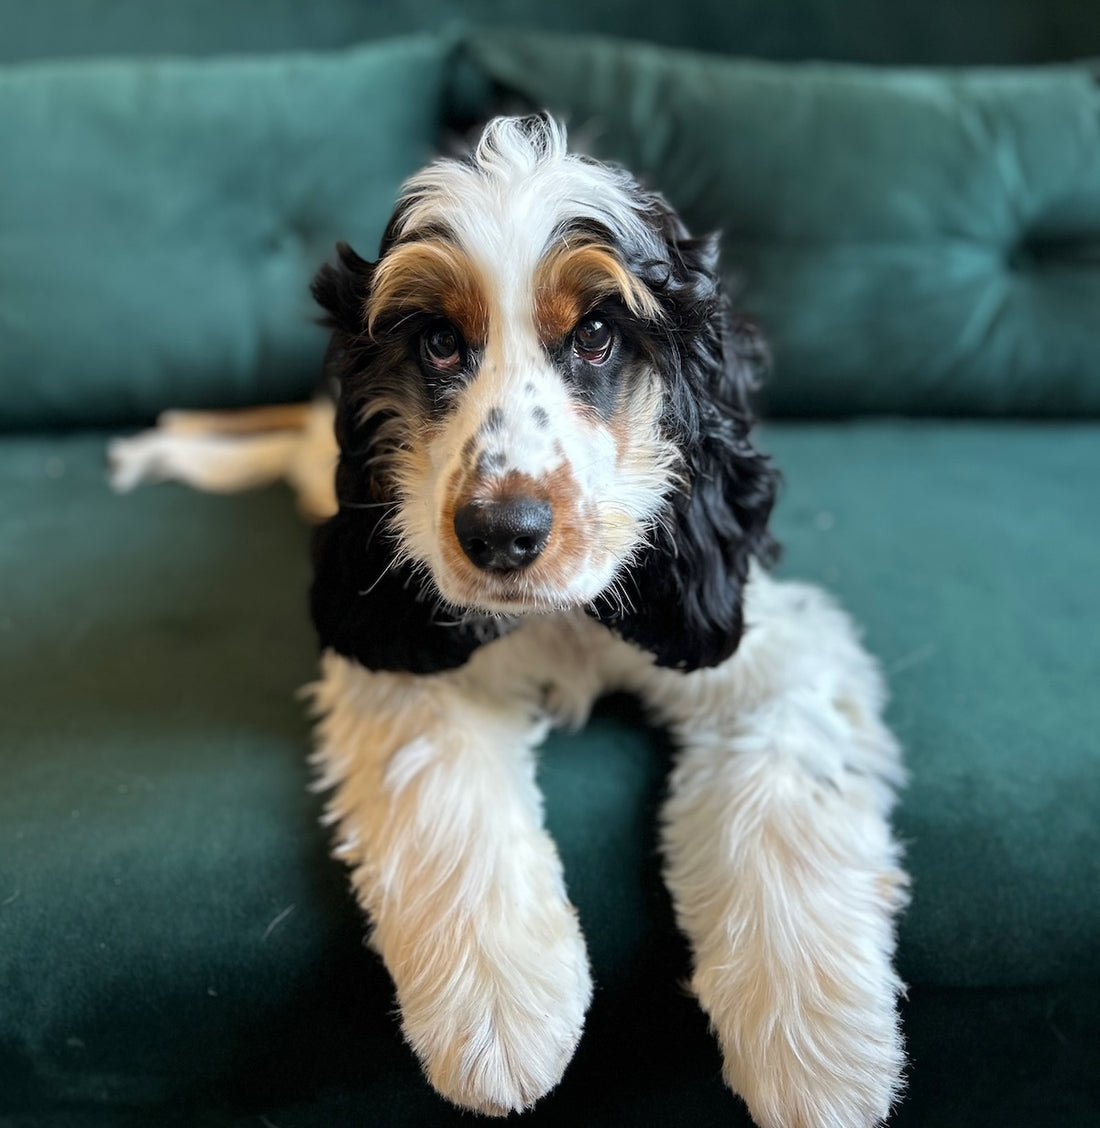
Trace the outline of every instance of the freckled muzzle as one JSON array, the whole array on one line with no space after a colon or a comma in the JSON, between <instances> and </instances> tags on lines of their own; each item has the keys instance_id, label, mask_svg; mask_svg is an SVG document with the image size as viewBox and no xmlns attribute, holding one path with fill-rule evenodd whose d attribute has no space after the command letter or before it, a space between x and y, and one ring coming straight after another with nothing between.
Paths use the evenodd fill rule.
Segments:
<instances>
[{"instance_id":1,"label":"freckled muzzle","mask_svg":"<svg viewBox=\"0 0 1100 1128\"><path fill-rule=\"evenodd\" d=\"M495 499L474 499L459 508L454 515L455 535L466 557L478 568L484 571L503 573L517 571L531 564L542 552L548 541L553 522L553 510L548 501L525 495L510 495Z\"/></svg>"}]
</instances>

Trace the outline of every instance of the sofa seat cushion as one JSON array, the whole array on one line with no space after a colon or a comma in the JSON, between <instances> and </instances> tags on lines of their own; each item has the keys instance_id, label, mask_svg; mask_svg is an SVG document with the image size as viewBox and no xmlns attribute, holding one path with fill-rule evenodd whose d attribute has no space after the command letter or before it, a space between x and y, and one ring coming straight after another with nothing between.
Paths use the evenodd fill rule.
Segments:
<instances>
[{"instance_id":1,"label":"sofa seat cushion","mask_svg":"<svg viewBox=\"0 0 1100 1128\"><path fill-rule=\"evenodd\" d=\"M104 486L104 435L9 438L0 443L0 661L4 724L0 785L0 1108L20 1126L59 1108L81 1126L96 1114L157 1107L156 1124L270 1123L324 1127L349 1123L458 1124L425 1087L393 1021L390 982L362 942L363 929L339 865L329 860L305 763L309 732L294 692L313 675L313 642L304 611L307 537L282 491L210 498L167 485L116 498ZM827 583L862 622L894 689L890 717L905 745L912 778L896 820L915 879L913 905L902 921L899 963L913 990L908 1012L913 1068L906 1124L1083 1124L1100 1106L1087 1066L1100 1052L1094 1013L1100 1002L1098 682L1095 483L1100 472L1100 426L867 424L770 426L764 434L788 474L776 526L788 549L783 571ZM680 988L688 966L659 877L653 825L670 756L666 742L616 701L577 736L554 735L541 760L549 817L591 948L597 989L587 1035L567 1080L530 1123L642 1124L709 1123L734 1114L702 1016ZM1047 1106L1049 1078L1061 1079L1057 1103Z\"/></svg>"},{"instance_id":2,"label":"sofa seat cushion","mask_svg":"<svg viewBox=\"0 0 1100 1128\"><path fill-rule=\"evenodd\" d=\"M914 415L1100 416L1100 338L1094 322L1100 303L1100 81L1095 63L1026 69L891 69L823 64L786 65L656 48L651 45L590 37L480 33L467 43L472 59L497 86L503 105L526 104L559 112L599 156L616 159L670 198L697 234L721 229L726 263L742 304L760 319L776 351L776 373L766 392L772 414L831 415L886 411Z\"/></svg>"},{"instance_id":3,"label":"sofa seat cushion","mask_svg":"<svg viewBox=\"0 0 1100 1128\"><path fill-rule=\"evenodd\" d=\"M1100 426L1095 425L869 423L772 427L765 435L788 481L777 524L787 550L782 571L814 578L836 593L864 628L866 644L881 660L893 698L888 717L903 744L911 778L896 820L915 879L914 906L903 922L901 964L910 981L963 985L1038 982L1100 970L1100 767L1098 751L1100 662L1093 629L1100 620L1100 594L1094 582L1100 535L1095 486L1100 469Z\"/></svg>"}]
</instances>

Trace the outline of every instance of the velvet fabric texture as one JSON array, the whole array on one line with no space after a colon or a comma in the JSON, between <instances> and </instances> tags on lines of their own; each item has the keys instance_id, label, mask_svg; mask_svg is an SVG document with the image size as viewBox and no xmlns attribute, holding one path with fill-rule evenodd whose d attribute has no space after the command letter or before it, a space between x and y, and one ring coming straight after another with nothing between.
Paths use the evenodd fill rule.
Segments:
<instances>
[{"instance_id":1,"label":"velvet fabric texture","mask_svg":"<svg viewBox=\"0 0 1100 1128\"><path fill-rule=\"evenodd\" d=\"M605 155L619 159L665 191L696 231L723 229L725 261L744 306L761 319L777 356L765 403L772 415L833 415L876 410L927 414L1094 415L1100 410L1100 343L1092 318L1100 303L1100 84L1088 66L1013 72L887 72L836 66L781 67L600 40L478 34L466 45L473 62L507 94L558 109ZM420 37L323 57L36 64L0 70L0 261L4 262L0 370L32 377L0 384L0 427L138 422L169 406L237 405L303 396L315 378L323 342L305 286L340 236L373 253L399 183L432 152L450 76L448 42Z\"/></svg>"},{"instance_id":2,"label":"velvet fabric texture","mask_svg":"<svg viewBox=\"0 0 1100 1128\"><path fill-rule=\"evenodd\" d=\"M0 1110L14 1125L53 1124L272 1124L322 1128L364 1121L400 1125L465 1123L430 1093L397 1030L385 970L362 945L363 924L319 825L320 799L307 791L307 723L293 694L315 671L305 608L309 539L281 490L221 499L167 486L118 499L103 484L103 435L9 438L0 447L0 669L5 690L5 754L0 766ZM908 1016L913 1079L896 1125L1059 1127L1100 1115L1094 1064L1100 1049L1100 902L1096 897L1100 792L1095 756L1100 668L1088 625L1097 619L1093 485L1100 470L1098 427L868 421L844 425L770 425L761 437L787 472L775 528L789 548L781 572L827 583L861 622L894 690L889 719L904 742L912 778L896 820L914 878L914 903L901 922L900 970L913 987ZM703 1016L680 987L688 959L659 878L655 826L670 749L624 702L613 702L578 736L555 735L540 758L549 819L590 946L597 988L586 1036L562 1087L531 1115L533 1124L748 1123L723 1087Z\"/></svg>"},{"instance_id":3,"label":"velvet fabric texture","mask_svg":"<svg viewBox=\"0 0 1100 1128\"><path fill-rule=\"evenodd\" d=\"M764 396L770 414L835 415L872 411L912 414L1093 415L1100 413L1100 341L1093 312L1100 308L1100 85L1096 68L1083 65L1012 71L897 71L834 65L781 66L592 38L483 33L468 43L473 58L497 83L502 104L547 107L562 115L599 156L617 160L666 194L696 233L722 230L725 260L741 305L759 318L775 350L776 369Z\"/></svg>"},{"instance_id":4,"label":"velvet fabric texture","mask_svg":"<svg viewBox=\"0 0 1100 1128\"><path fill-rule=\"evenodd\" d=\"M723 228L731 279L777 349L762 440L786 475L774 528L787 550L779 571L830 587L863 626L894 694L889 714L912 775L896 818L915 885L899 940L911 1082L892 1128L1060 1128L1100 1124L1100 805L1095 486L1100 470L1100 184L1100 86L1089 64L1004 72L781 66L588 38L490 32L487 25L639 32L678 46L773 56L893 62L1022 62L1100 53L1100 6L1011 0L809 2L569 5L431 0L412 6L341 0L296 7L245 0L96 0L62 6L0 0L0 59L56 58L0 67L0 522L0 1122L7 1128L190 1128L469 1125L430 1091L396 1027L390 979L363 943L364 923L318 823L322 801L308 791L308 722L294 694L316 671L307 614L308 534L280 489L223 499L163 486L118 499L106 490L105 440L167 407L269 403L309 392L325 345L307 282L340 237L373 254L400 181L435 151L445 127L531 100L566 112L579 140L625 162L670 197L696 229ZM554 735L539 760L548 818L587 937L597 986L585 1036L564 1082L523 1124L608 1126L745 1125L700 1010L683 988L689 961L659 877L655 821L672 752L627 702L612 701L577 736ZM432 33L321 55L263 53L424 30ZM60 62L62 56L167 49L217 57ZM965 421L883 419L874 412L970 415Z\"/></svg>"},{"instance_id":5,"label":"velvet fabric texture","mask_svg":"<svg viewBox=\"0 0 1100 1128\"><path fill-rule=\"evenodd\" d=\"M0 0L0 62L39 57L71 57L101 54L268 52L332 48L424 31L455 32L472 28L539 28L551 31L638 35L662 44L781 59L828 58L884 63L1008 64L1031 63L1100 53L1100 8L1086 0L897 0L886 6L875 0L848 0L839 8L830 0L697 0L672 5L653 0L605 0L549 4L541 0L419 0L413 5L387 0L320 0L294 4L281 0L174 0L169 4L151 4L144 0L86 0L46 3Z\"/></svg>"},{"instance_id":6,"label":"velvet fabric texture","mask_svg":"<svg viewBox=\"0 0 1100 1128\"><path fill-rule=\"evenodd\" d=\"M35 64L0 69L0 372L0 428L135 422L170 406L233 406L306 397L318 376L325 339L308 292L309 278L340 238L376 247L401 181L431 157L437 136L449 44L423 36L326 56L295 55L254 59L97 61L71 65Z\"/></svg>"}]
</instances>

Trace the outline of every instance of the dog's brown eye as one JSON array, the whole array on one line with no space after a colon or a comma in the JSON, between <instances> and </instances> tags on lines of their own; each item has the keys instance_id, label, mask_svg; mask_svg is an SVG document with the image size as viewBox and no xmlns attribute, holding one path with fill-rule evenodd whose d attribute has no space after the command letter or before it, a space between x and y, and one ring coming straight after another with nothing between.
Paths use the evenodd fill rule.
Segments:
<instances>
[{"instance_id":1,"label":"dog's brown eye","mask_svg":"<svg viewBox=\"0 0 1100 1128\"><path fill-rule=\"evenodd\" d=\"M444 368L457 366L460 361L461 341L457 331L448 322L439 322L427 330L421 338L421 352L425 359L435 367Z\"/></svg>"},{"instance_id":2,"label":"dog's brown eye","mask_svg":"<svg viewBox=\"0 0 1100 1128\"><path fill-rule=\"evenodd\" d=\"M599 317L587 317L577 325L573 336L574 350L580 358L591 364L601 364L610 354L614 338L611 325Z\"/></svg>"}]
</instances>

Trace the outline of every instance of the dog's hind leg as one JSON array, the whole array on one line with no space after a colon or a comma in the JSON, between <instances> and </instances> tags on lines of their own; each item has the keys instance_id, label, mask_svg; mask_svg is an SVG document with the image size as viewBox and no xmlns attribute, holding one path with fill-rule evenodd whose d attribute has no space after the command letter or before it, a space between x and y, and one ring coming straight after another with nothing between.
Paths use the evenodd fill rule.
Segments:
<instances>
[{"instance_id":1,"label":"dog's hind leg","mask_svg":"<svg viewBox=\"0 0 1100 1128\"><path fill-rule=\"evenodd\" d=\"M884 694L875 665L859 645L848 619L817 588L776 582L761 574L751 581L746 604L748 627L738 653L720 668L683 675L654 670L643 690L672 726L682 748L662 818L666 879L694 957L692 985L722 1045L726 1080L745 1100L761 1128L867 1128L884 1120L900 1088L904 1056L895 1003L903 987L893 969L894 916L906 899L906 880L887 820L902 773L896 743L879 718Z\"/></svg>"},{"instance_id":2,"label":"dog's hind leg","mask_svg":"<svg viewBox=\"0 0 1100 1128\"><path fill-rule=\"evenodd\" d=\"M322 398L311 404L283 405L224 412L169 411L160 416L156 427L131 437L114 439L108 446L111 485L122 492L145 482L178 481L203 491L221 493L244 491L285 479L295 491L302 512L312 520L323 520L335 512L334 477L337 453L333 430L333 404Z\"/></svg>"},{"instance_id":3,"label":"dog's hind leg","mask_svg":"<svg viewBox=\"0 0 1100 1128\"><path fill-rule=\"evenodd\" d=\"M245 435L278 431L300 431L307 427L312 404L304 403L264 405L255 407L217 411L183 410L167 410L157 418L157 429L163 432L178 435Z\"/></svg>"}]
</instances>

